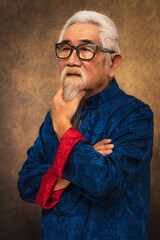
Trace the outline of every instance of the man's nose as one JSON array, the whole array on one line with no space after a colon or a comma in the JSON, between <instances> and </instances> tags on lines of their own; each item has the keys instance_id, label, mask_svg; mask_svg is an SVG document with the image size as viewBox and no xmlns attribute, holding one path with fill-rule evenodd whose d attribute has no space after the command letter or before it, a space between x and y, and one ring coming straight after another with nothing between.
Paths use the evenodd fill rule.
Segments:
<instances>
[{"instance_id":1,"label":"man's nose","mask_svg":"<svg viewBox=\"0 0 160 240\"><path fill-rule=\"evenodd\" d=\"M71 67L76 66L80 67L82 63L82 61L77 55L76 49L73 49L73 51L71 55L66 61L66 65L69 66L73 66Z\"/></svg>"}]
</instances>

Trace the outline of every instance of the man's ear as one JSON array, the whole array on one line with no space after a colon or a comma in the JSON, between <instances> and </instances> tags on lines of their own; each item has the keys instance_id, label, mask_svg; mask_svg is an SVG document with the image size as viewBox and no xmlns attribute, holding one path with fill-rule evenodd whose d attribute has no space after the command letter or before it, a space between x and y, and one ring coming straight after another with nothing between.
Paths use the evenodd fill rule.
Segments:
<instances>
[{"instance_id":1,"label":"man's ear","mask_svg":"<svg viewBox=\"0 0 160 240\"><path fill-rule=\"evenodd\" d=\"M119 53L115 53L111 55L111 59L109 63L109 77L112 78L113 78L117 70L123 59L121 54Z\"/></svg>"}]
</instances>

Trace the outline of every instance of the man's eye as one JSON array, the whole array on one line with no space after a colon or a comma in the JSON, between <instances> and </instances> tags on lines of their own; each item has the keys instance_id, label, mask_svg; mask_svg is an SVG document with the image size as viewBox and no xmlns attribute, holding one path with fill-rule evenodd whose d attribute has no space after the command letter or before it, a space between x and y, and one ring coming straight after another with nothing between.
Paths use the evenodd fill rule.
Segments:
<instances>
[{"instance_id":1,"label":"man's eye","mask_svg":"<svg viewBox=\"0 0 160 240\"><path fill-rule=\"evenodd\" d=\"M68 47L64 47L59 50L61 51L69 51L71 49Z\"/></svg>"},{"instance_id":2,"label":"man's eye","mask_svg":"<svg viewBox=\"0 0 160 240\"><path fill-rule=\"evenodd\" d=\"M83 51L90 51L92 50L86 47L84 47L80 49Z\"/></svg>"},{"instance_id":3,"label":"man's eye","mask_svg":"<svg viewBox=\"0 0 160 240\"><path fill-rule=\"evenodd\" d=\"M93 53L94 51L94 49L90 46L88 46L84 45L86 46L81 46L79 49L79 51L87 53Z\"/></svg>"},{"instance_id":4,"label":"man's eye","mask_svg":"<svg viewBox=\"0 0 160 240\"><path fill-rule=\"evenodd\" d=\"M67 45L62 45L64 44L58 46L58 48L59 52L70 51L70 47Z\"/></svg>"}]
</instances>

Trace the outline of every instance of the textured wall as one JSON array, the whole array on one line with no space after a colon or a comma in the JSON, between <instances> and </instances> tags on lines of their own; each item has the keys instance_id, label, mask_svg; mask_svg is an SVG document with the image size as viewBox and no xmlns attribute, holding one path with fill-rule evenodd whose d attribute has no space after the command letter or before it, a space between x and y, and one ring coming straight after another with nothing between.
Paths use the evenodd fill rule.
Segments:
<instances>
[{"instance_id":1,"label":"textured wall","mask_svg":"<svg viewBox=\"0 0 160 240\"><path fill-rule=\"evenodd\" d=\"M154 153L151 168L151 201L150 210L149 239L155 240L159 240L160 230L158 224L160 216L160 204L159 200L160 186L158 183L160 182L159 174L160 168L159 162L160 156L158 145L160 142L159 124L160 108L160 84L159 80L160 68L160 5L159 0L104 0L100 1L92 0L79 0L75 1L67 0L0 0L0 80L1 120L0 124L1 134L0 152L1 168L0 176L1 184L1 217L0 221L2 226L0 239L12 240L33 240L40 239L40 208L34 205L28 204L20 200L16 187L17 181L17 174L26 158L26 151L34 141L38 133L39 126L43 120L46 113L50 107L51 100L58 86L59 76L56 60L54 54L54 44L57 40L59 32L65 21L75 12L79 10L86 9L96 10L105 14L112 18L116 23L120 33L121 41L121 49L124 60L117 74L117 79L121 87L128 93L134 95L150 105L155 115Z\"/></svg>"}]
</instances>

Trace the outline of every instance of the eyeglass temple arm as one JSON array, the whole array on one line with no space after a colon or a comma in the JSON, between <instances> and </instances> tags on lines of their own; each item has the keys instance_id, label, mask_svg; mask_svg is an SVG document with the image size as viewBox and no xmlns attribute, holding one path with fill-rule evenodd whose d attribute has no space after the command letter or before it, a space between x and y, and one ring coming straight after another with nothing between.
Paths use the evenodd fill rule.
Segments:
<instances>
[{"instance_id":1,"label":"eyeglass temple arm","mask_svg":"<svg viewBox=\"0 0 160 240\"><path fill-rule=\"evenodd\" d=\"M112 54L116 52L112 50L111 50L98 46L96 47L104 52Z\"/></svg>"}]
</instances>

